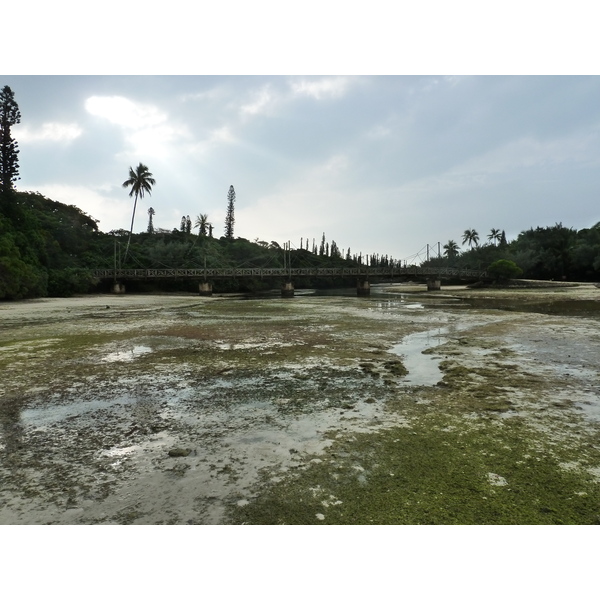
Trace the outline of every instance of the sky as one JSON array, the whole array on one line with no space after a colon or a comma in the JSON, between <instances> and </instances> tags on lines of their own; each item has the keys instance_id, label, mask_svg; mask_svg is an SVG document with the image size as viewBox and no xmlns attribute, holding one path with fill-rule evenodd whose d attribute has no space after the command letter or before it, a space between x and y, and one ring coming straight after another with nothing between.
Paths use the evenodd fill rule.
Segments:
<instances>
[{"instance_id":1,"label":"sky","mask_svg":"<svg viewBox=\"0 0 600 600\"><path fill-rule=\"evenodd\" d=\"M75 76L16 75L0 77L0 85L10 85L23 117L12 133L19 143L20 191L36 191L56 201L75 205L99 221L101 231L129 228L133 202L123 185L131 165L146 164L157 182L151 193L138 202L134 231L146 231L150 206L155 210L154 227L172 230L179 227L181 216L207 214L217 238L223 234L228 191L231 184L236 191L234 236L254 240L289 242L295 247L325 238L354 253L383 254L409 261L429 244L433 253L450 239L461 245L464 229L476 229L483 243L492 228L504 230L509 240L528 228L560 223L578 229L600 222L600 78L596 76L437 76L433 75L207 76Z\"/></svg>"}]
</instances>

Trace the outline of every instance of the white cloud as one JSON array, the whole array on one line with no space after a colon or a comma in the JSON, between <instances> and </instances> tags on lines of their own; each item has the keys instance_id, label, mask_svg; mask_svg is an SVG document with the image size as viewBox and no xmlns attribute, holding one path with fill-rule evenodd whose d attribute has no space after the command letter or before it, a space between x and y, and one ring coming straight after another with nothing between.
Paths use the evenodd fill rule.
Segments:
<instances>
[{"instance_id":1,"label":"white cloud","mask_svg":"<svg viewBox=\"0 0 600 600\"><path fill-rule=\"evenodd\" d=\"M211 142L218 142L233 143L235 140L230 128L227 126L223 126L223 127L213 130L210 135L209 140Z\"/></svg>"},{"instance_id":2,"label":"white cloud","mask_svg":"<svg viewBox=\"0 0 600 600\"><path fill-rule=\"evenodd\" d=\"M316 79L301 79L298 81L293 80L290 84L292 90L295 94L308 96L320 100L326 98L337 98L343 96L346 92L350 85L351 79L347 77L328 77Z\"/></svg>"},{"instance_id":3,"label":"white cloud","mask_svg":"<svg viewBox=\"0 0 600 600\"><path fill-rule=\"evenodd\" d=\"M340 174L344 172L348 169L349 165L349 161L346 155L338 154L333 156L322 166L317 168L317 173L322 174L336 175Z\"/></svg>"},{"instance_id":4,"label":"white cloud","mask_svg":"<svg viewBox=\"0 0 600 600\"><path fill-rule=\"evenodd\" d=\"M92 96L86 100L85 107L90 114L103 118L114 124L121 126L126 131L126 142L130 145L126 151L118 154L123 157L136 157L140 155L162 159L167 158L171 151L173 143L189 136L186 128L169 122L168 115L154 106L135 102L123 97L117 96L106 97Z\"/></svg>"},{"instance_id":5,"label":"white cloud","mask_svg":"<svg viewBox=\"0 0 600 600\"><path fill-rule=\"evenodd\" d=\"M141 129L130 134L127 139L131 146L131 152L137 156L142 153L145 156L150 156L163 159L168 157L171 153L171 149L170 145L181 138L186 137L186 133L183 129L171 126L165 125L164 126Z\"/></svg>"},{"instance_id":6,"label":"white cloud","mask_svg":"<svg viewBox=\"0 0 600 600\"><path fill-rule=\"evenodd\" d=\"M167 121L167 115L154 106L137 103L120 96L103 97L99 96L92 96L85 101L85 108L90 114L104 118L113 123L129 129L140 129L155 126L163 123Z\"/></svg>"},{"instance_id":7,"label":"white cloud","mask_svg":"<svg viewBox=\"0 0 600 600\"><path fill-rule=\"evenodd\" d=\"M375 140L387 138L391 136L392 132L391 128L381 125L377 125L368 130L366 134L367 138Z\"/></svg>"},{"instance_id":8,"label":"white cloud","mask_svg":"<svg viewBox=\"0 0 600 600\"><path fill-rule=\"evenodd\" d=\"M84 132L77 124L69 123L48 122L43 124L38 128L32 128L27 126L16 128L14 133L15 137L19 143L28 143L45 142L49 141L54 142L70 142L79 137Z\"/></svg>"},{"instance_id":9,"label":"white cloud","mask_svg":"<svg viewBox=\"0 0 600 600\"><path fill-rule=\"evenodd\" d=\"M242 105L241 112L248 115L255 115L265 111L264 110L274 102L274 97L270 89L270 86L266 85L257 92L255 92L253 100L250 103Z\"/></svg>"},{"instance_id":10,"label":"white cloud","mask_svg":"<svg viewBox=\"0 0 600 600\"><path fill-rule=\"evenodd\" d=\"M197 158L205 159L210 156L210 151L220 144L231 144L238 143L229 126L225 125L221 127L210 131L206 139L200 141L189 146L189 152Z\"/></svg>"},{"instance_id":11,"label":"white cloud","mask_svg":"<svg viewBox=\"0 0 600 600\"><path fill-rule=\"evenodd\" d=\"M209 101L222 100L227 96L226 90L221 87L216 87L205 91L194 93L186 93L181 96L181 101L184 102Z\"/></svg>"}]
</instances>

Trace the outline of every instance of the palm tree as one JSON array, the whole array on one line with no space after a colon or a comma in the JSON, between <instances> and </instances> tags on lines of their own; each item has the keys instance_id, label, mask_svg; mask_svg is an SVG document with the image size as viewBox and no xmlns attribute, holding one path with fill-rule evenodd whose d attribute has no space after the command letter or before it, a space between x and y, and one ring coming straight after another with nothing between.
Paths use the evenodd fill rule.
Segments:
<instances>
[{"instance_id":1,"label":"palm tree","mask_svg":"<svg viewBox=\"0 0 600 600\"><path fill-rule=\"evenodd\" d=\"M194 226L194 228L199 228L199 236L206 236L207 234L209 224L208 221L208 214L199 214L196 219Z\"/></svg>"},{"instance_id":2,"label":"palm tree","mask_svg":"<svg viewBox=\"0 0 600 600\"><path fill-rule=\"evenodd\" d=\"M501 238L501 232L499 229L491 228L490 233L487 237L488 240L494 243L496 246L498 241L499 242Z\"/></svg>"},{"instance_id":3,"label":"palm tree","mask_svg":"<svg viewBox=\"0 0 600 600\"><path fill-rule=\"evenodd\" d=\"M458 255L459 251L459 247L457 243L453 240L449 240L448 243L443 246L444 250L445 250L444 255L448 258L452 258Z\"/></svg>"},{"instance_id":4,"label":"palm tree","mask_svg":"<svg viewBox=\"0 0 600 600\"><path fill-rule=\"evenodd\" d=\"M479 237L478 232L474 229L468 229L464 231L462 244L468 243L470 249L473 244L478 247Z\"/></svg>"},{"instance_id":5,"label":"palm tree","mask_svg":"<svg viewBox=\"0 0 600 600\"><path fill-rule=\"evenodd\" d=\"M156 183L149 171L148 167L140 162L135 171L131 166L129 169L129 178L122 185L123 189L131 186L131 190L129 196L134 196L134 202L131 225L124 260L126 259L130 243L133 227L138 197L143 198L145 192L151 195L152 186Z\"/></svg>"}]
</instances>

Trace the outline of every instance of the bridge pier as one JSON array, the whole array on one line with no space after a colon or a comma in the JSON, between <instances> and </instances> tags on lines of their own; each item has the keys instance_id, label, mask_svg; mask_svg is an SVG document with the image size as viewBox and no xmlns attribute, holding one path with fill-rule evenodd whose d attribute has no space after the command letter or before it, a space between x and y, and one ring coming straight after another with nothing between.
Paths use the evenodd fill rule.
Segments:
<instances>
[{"instance_id":1,"label":"bridge pier","mask_svg":"<svg viewBox=\"0 0 600 600\"><path fill-rule=\"evenodd\" d=\"M441 282L439 278L429 278L427 281L427 291L439 291L441 288Z\"/></svg>"},{"instance_id":2,"label":"bridge pier","mask_svg":"<svg viewBox=\"0 0 600 600\"><path fill-rule=\"evenodd\" d=\"M370 294L370 284L368 280L359 280L361 279L357 280L357 295L360 296L369 296Z\"/></svg>"},{"instance_id":3,"label":"bridge pier","mask_svg":"<svg viewBox=\"0 0 600 600\"><path fill-rule=\"evenodd\" d=\"M294 297L294 287L293 282L289 281L290 282L284 282L284 283L281 288L281 297L284 298L290 297Z\"/></svg>"},{"instance_id":4,"label":"bridge pier","mask_svg":"<svg viewBox=\"0 0 600 600\"><path fill-rule=\"evenodd\" d=\"M212 282L208 282L204 281L199 283L199 295L202 296L212 296L213 291L212 286Z\"/></svg>"},{"instance_id":5,"label":"bridge pier","mask_svg":"<svg viewBox=\"0 0 600 600\"><path fill-rule=\"evenodd\" d=\"M125 285L119 282L115 281L111 288L111 292L115 294L125 294Z\"/></svg>"}]
</instances>

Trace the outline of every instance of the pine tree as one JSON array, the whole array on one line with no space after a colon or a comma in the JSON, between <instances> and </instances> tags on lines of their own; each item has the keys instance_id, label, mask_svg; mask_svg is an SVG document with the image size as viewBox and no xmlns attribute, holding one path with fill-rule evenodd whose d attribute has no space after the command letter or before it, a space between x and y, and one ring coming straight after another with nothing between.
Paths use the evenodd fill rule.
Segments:
<instances>
[{"instance_id":1,"label":"pine tree","mask_svg":"<svg viewBox=\"0 0 600 600\"><path fill-rule=\"evenodd\" d=\"M187 234L191 234L192 226L192 222L189 215L186 218L185 226L185 230Z\"/></svg>"},{"instance_id":2,"label":"pine tree","mask_svg":"<svg viewBox=\"0 0 600 600\"><path fill-rule=\"evenodd\" d=\"M185 216L182 216L180 223L180 231L183 233L185 233L186 227L186 220Z\"/></svg>"},{"instance_id":3,"label":"pine tree","mask_svg":"<svg viewBox=\"0 0 600 600\"><path fill-rule=\"evenodd\" d=\"M154 214L155 216L155 211L151 206L148 210L149 220L147 231L147 233L152 234L154 233L153 218Z\"/></svg>"},{"instance_id":4,"label":"pine tree","mask_svg":"<svg viewBox=\"0 0 600 600\"><path fill-rule=\"evenodd\" d=\"M14 94L9 86L4 86L0 92L0 192L4 197L13 190L14 184L19 178L18 161L18 145L11 135L11 127L19 123L21 119L21 115L17 104L14 98Z\"/></svg>"},{"instance_id":5,"label":"pine tree","mask_svg":"<svg viewBox=\"0 0 600 600\"><path fill-rule=\"evenodd\" d=\"M225 223L225 237L228 239L233 239L235 218L234 217L234 205L236 196L235 191L233 185L231 185L228 192L227 198L228 202Z\"/></svg>"}]
</instances>

